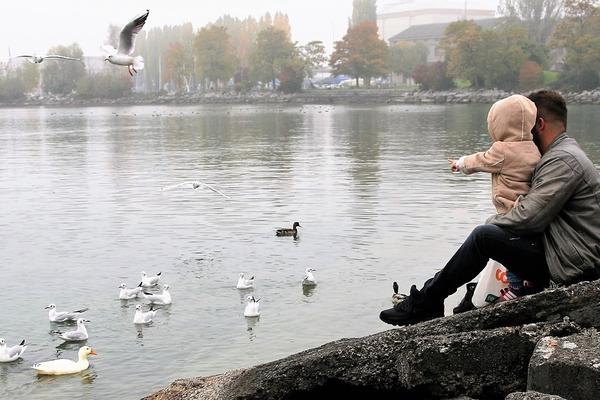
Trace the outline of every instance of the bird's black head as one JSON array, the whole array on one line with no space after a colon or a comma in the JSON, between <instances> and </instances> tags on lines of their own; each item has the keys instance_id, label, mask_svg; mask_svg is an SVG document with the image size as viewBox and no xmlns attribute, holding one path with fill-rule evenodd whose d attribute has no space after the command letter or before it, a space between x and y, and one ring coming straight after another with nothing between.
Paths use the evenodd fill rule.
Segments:
<instances>
[{"instance_id":1,"label":"bird's black head","mask_svg":"<svg viewBox=\"0 0 600 400\"><path fill-rule=\"evenodd\" d=\"M293 227L293 229L296 229L297 227L301 227L300 223L298 222L294 222Z\"/></svg>"}]
</instances>

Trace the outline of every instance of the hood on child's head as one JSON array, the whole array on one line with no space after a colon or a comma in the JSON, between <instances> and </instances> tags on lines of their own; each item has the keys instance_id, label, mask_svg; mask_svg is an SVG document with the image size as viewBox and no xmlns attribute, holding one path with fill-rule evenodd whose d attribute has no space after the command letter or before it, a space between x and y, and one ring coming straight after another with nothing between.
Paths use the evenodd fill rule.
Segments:
<instances>
[{"instance_id":1,"label":"hood on child's head","mask_svg":"<svg viewBox=\"0 0 600 400\"><path fill-rule=\"evenodd\" d=\"M522 95L512 95L493 104L488 114L487 122L489 134L494 141L513 142L532 140L532 136L531 131L534 126L536 121L537 109L534 103L526 97Z\"/></svg>"}]
</instances>

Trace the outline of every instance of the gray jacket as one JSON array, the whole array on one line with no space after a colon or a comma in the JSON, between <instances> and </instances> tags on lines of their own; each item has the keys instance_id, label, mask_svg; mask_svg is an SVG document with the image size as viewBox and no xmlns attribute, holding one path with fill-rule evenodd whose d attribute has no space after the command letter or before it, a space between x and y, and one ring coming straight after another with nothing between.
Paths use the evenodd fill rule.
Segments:
<instances>
[{"instance_id":1,"label":"gray jacket","mask_svg":"<svg viewBox=\"0 0 600 400\"><path fill-rule=\"evenodd\" d=\"M567 284L600 278L600 174L575 140L562 133L551 145L536 167L532 177L532 186L528 194L520 199L518 206L504 215L497 215L489 219L488 223L497 225L519 235L543 234L543 240L546 258L552 280L558 283Z\"/></svg>"}]
</instances>

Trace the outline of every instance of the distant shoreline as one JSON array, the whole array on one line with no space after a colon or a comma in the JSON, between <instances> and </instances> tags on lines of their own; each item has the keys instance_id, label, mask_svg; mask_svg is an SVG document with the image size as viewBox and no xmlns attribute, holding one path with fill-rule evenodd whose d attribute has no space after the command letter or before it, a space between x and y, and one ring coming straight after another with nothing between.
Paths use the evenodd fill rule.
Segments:
<instances>
[{"instance_id":1,"label":"distant shoreline","mask_svg":"<svg viewBox=\"0 0 600 400\"><path fill-rule=\"evenodd\" d=\"M29 107L84 107L107 106L164 105L258 105L264 104L297 105L347 105L368 104L372 105L419 104L481 104L492 103L514 93L500 90L478 90L474 91L456 90L435 92L431 91L413 91L390 89L315 89L293 94L286 94L267 92L260 92L244 94L216 93L161 95L134 95L118 99L80 99L74 96L52 97L25 100L11 103L0 102L1 108ZM562 93L568 104L600 104L600 88L592 91Z\"/></svg>"}]
</instances>

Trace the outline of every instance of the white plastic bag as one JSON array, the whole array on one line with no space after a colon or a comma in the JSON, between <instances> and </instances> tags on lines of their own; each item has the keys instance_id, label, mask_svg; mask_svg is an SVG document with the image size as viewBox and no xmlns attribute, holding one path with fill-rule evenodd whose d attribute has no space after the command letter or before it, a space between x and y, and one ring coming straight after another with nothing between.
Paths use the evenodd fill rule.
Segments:
<instances>
[{"instance_id":1,"label":"white plastic bag","mask_svg":"<svg viewBox=\"0 0 600 400\"><path fill-rule=\"evenodd\" d=\"M472 302L478 308L484 307L492 303L500 297L501 290L508 287L507 269L502 265L496 261L490 260L482 272L480 273L478 282L473 295Z\"/></svg>"}]
</instances>

